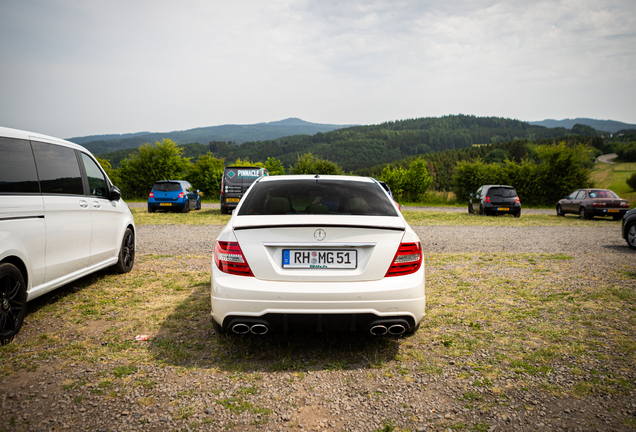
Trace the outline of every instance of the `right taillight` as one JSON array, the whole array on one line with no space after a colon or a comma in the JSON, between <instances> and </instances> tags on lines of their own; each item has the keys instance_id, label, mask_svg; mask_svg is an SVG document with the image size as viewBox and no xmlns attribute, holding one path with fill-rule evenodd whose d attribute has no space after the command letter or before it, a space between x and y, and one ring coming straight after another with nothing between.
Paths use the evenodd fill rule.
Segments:
<instances>
[{"instance_id":1,"label":"right taillight","mask_svg":"<svg viewBox=\"0 0 636 432\"><path fill-rule=\"evenodd\" d=\"M420 242L415 243L401 243L391 265L386 274L385 277L398 276L412 274L419 270L422 263L422 251Z\"/></svg>"},{"instance_id":2,"label":"right taillight","mask_svg":"<svg viewBox=\"0 0 636 432\"><path fill-rule=\"evenodd\" d=\"M239 242L229 242L217 241L215 246L214 257L215 262L218 268L223 272L236 275L249 276L253 277L254 276L238 243Z\"/></svg>"}]
</instances>

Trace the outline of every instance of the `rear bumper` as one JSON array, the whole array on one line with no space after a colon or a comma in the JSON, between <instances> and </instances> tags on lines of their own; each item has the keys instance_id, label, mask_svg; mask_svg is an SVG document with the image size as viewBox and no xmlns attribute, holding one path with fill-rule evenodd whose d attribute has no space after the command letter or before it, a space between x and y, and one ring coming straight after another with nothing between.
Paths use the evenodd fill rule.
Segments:
<instances>
[{"instance_id":1,"label":"rear bumper","mask_svg":"<svg viewBox=\"0 0 636 432\"><path fill-rule=\"evenodd\" d=\"M588 211L594 216L611 216L616 217L620 216L621 218L627 213L628 209L618 209L606 208L590 207L586 207L586 211Z\"/></svg>"},{"instance_id":2,"label":"rear bumper","mask_svg":"<svg viewBox=\"0 0 636 432\"><path fill-rule=\"evenodd\" d=\"M411 275L386 278L374 281L354 282L296 282L266 281L251 277L229 275L222 272L212 262L211 314L214 320L227 329L240 320L258 323L266 322L271 329L279 331L294 330L320 331L339 330L347 331L351 330L358 331L364 330L373 322L379 320L405 320L411 331L425 316L425 295L424 266L417 272Z\"/></svg>"},{"instance_id":3,"label":"rear bumper","mask_svg":"<svg viewBox=\"0 0 636 432\"><path fill-rule=\"evenodd\" d=\"M521 206L517 204L508 205L504 204L498 205L486 204L484 208L486 212L493 214L497 213L498 214L518 214L521 210Z\"/></svg>"},{"instance_id":4,"label":"rear bumper","mask_svg":"<svg viewBox=\"0 0 636 432\"><path fill-rule=\"evenodd\" d=\"M185 205L186 200L174 201L158 201L148 199L148 209L159 210L182 209Z\"/></svg>"},{"instance_id":5,"label":"rear bumper","mask_svg":"<svg viewBox=\"0 0 636 432\"><path fill-rule=\"evenodd\" d=\"M220 200L220 205L223 207L230 208L228 209L233 209L237 207L241 198L240 196L234 196L226 197L228 196L221 195ZM228 201L228 199L237 199L237 201Z\"/></svg>"}]
</instances>

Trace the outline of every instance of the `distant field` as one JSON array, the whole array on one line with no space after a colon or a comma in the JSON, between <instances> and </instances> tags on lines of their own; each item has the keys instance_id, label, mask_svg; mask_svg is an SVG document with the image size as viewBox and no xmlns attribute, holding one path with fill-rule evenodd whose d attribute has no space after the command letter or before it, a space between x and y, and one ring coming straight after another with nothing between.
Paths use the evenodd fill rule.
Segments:
<instances>
[{"instance_id":1,"label":"distant field","mask_svg":"<svg viewBox=\"0 0 636 432\"><path fill-rule=\"evenodd\" d=\"M626 181L632 174L636 172L636 163L629 163L611 164L597 163L594 168L591 177L596 187L611 189L622 198L627 199L630 203L630 208L636 207L636 192L627 185Z\"/></svg>"}]
</instances>

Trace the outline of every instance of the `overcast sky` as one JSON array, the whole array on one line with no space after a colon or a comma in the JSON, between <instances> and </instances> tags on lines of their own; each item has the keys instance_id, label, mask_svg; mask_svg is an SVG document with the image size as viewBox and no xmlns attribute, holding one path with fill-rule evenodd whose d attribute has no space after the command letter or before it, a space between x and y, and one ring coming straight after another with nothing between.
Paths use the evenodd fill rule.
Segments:
<instances>
[{"instance_id":1,"label":"overcast sky","mask_svg":"<svg viewBox=\"0 0 636 432\"><path fill-rule=\"evenodd\" d=\"M67 138L86 135L145 131L162 132L226 124L249 124L297 117L310 122L336 124L376 124L391 120L459 114L505 117L528 121L585 117L636 123L636 0L495 1L485 0L379 1L322 1L110 0L0 0L0 125Z\"/></svg>"}]
</instances>

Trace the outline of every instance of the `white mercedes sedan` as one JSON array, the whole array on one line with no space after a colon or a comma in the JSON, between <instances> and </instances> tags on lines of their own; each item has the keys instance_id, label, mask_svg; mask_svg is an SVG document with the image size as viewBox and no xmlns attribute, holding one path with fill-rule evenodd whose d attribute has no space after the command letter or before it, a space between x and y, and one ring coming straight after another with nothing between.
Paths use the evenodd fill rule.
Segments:
<instances>
[{"instance_id":1,"label":"white mercedes sedan","mask_svg":"<svg viewBox=\"0 0 636 432\"><path fill-rule=\"evenodd\" d=\"M348 176L306 175L262 177L255 181L241 200L228 223L218 236L214 250L211 281L212 318L217 333L232 332L237 334L298 331L350 331L369 332L374 335L413 333L425 315L425 276L423 256L419 238L402 216L396 204L378 182L372 178Z\"/></svg>"}]
</instances>

